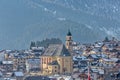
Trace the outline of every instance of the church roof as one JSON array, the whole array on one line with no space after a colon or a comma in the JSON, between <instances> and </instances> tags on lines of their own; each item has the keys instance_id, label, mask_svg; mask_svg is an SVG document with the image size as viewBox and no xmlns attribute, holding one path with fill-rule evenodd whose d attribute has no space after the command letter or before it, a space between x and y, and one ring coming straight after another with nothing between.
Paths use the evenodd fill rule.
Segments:
<instances>
[{"instance_id":1,"label":"church roof","mask_svg":"<svg viewBox=\"0 0 120 80\"><path fill-rule=\"evenodd\" d=\"M70 53L63 44L50 44L43 54L43 56L71 56Z\"/></svg>"}]
</instances>

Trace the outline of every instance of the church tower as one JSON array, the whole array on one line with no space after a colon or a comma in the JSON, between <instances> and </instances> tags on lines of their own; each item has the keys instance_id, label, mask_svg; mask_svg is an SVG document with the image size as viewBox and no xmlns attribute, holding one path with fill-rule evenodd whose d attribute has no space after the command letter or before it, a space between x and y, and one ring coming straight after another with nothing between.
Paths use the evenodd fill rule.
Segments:
<instances>
[{"instance_id":1,"label":"church tower","mask_svg":"<svg viewBox=\"0 0 120 80\"><path fill-rule=\"evenodd\" d=\"M72 44L73 40L72 39L72 35L69 29L66 37L66 48L71 51L72 51Z\"/></svg>"}]
</instances>

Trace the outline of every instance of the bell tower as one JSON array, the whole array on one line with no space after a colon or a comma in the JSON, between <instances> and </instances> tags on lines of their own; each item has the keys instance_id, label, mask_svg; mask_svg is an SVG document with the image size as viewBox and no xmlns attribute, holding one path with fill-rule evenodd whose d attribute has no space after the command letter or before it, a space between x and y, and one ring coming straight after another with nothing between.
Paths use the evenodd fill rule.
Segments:
<instances>
[{"instance_id":1,"label":"bell tower","mask_svg":"<svg viewBox=\"0 0 120 80\"><path fill-rule=\"evenodd\" d=\"M73 40L72 39L72 35L69 29L66 37L66 48L71 51L72 51L72 44Z\"/></svg>"}]
</instances>

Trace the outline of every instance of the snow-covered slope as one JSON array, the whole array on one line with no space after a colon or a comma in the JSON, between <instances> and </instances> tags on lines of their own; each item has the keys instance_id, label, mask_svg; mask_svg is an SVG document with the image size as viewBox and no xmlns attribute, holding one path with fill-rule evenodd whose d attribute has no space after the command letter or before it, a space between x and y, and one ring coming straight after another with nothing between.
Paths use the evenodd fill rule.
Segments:
<instances>
[{"instance_id":1,"label":"snow-covered slope","mask_svg":"<svg viewBox=\"0 0 120 80\"><path fill-rule=\"evenodd\" d=\"M0 48L3 49L5 48L10 49L19 49L28 48L29 46L30 41L35 40L41 40L46 38L57 37L61 38L64 43L67 31L70 27L72 34L73 32L73 37L75 41L86 42L93 42L97 40L102 40L105 36L109 36L111 37L113 36L119 38L120 28L119 29L120 23L120 9L119 4L120 6L120 1L118 0L1 0L0 3Z\"/></svg>"}]
</instances>

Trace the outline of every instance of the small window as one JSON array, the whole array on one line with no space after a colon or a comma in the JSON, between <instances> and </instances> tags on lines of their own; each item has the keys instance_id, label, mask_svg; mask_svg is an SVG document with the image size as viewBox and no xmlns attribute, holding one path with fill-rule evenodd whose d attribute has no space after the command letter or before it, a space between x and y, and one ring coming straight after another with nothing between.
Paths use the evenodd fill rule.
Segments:
<instances>
[{"instance_id":1,"label":"small window","mask_svg":"<svg viewBox=\"0 0 120 80\"><path fill-rule=\"evenodd\" d=\"M57 70L54 71L57 72Z\"/></svg>"},{"instance_id":2,"label":"small window","mask_svg":"<svg viewBox=\"0 0 120 80\"><path fill-rule=\"evenodd\" d=\"M55 68L57 68L56 65Z\"/></svg>"},{"instance_id":3,"label":"small window","mask_svg":"<svg viewBox=\"0 0 120 80\"><path fill-rule=\"evenodd\" d=\"M60 59L59 60L60 62Z\"/></svg>"}]
</instances>

